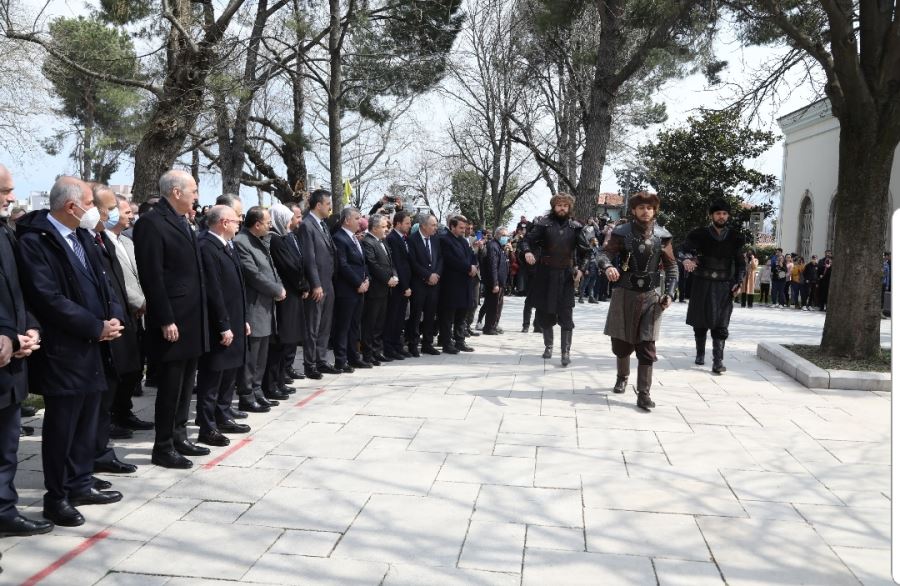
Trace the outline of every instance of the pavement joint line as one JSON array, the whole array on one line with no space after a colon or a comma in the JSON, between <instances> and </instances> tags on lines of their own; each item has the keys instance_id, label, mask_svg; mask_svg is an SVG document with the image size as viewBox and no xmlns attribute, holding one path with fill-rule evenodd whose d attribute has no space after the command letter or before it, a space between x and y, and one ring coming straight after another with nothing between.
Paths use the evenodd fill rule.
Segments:
<instances>
[{"instance_id":1,"label":"pavement joint line","mask_svg":"<svg viewBox=\"0 0 900 586\"><path fill-rule=\"evenodd\" d=\"M110 530L104 529L86 539L77 546L37 573L33 575L23 582L21 586L34 586L48 577L64 565L89 549L102 540L107 538L111 534Z\"/></svg>"},{"instance_id":2,"label":"pavement joint line","mask_svg":"<svg viewBox=\"0 0 900 586\"><path fill-rule=\"evenodd\" d=\"M237 451L244 447L248 444L253 441L253 438L243 438L212 460L202 465L203 469L212 469L224 460L232 455Z\"/></svg>"},{"instance_id":3,"label":"pavement joint line","mask_svg":"<svg viewBox=\"0 0 900 586\"><path fill-rule=\"evenodd\" d=\"M304 407L306 405L317 397L325 392L325 388L320 388L302 400L295 404L295 407L300 408Z\"/></svg>"}]
</instances>

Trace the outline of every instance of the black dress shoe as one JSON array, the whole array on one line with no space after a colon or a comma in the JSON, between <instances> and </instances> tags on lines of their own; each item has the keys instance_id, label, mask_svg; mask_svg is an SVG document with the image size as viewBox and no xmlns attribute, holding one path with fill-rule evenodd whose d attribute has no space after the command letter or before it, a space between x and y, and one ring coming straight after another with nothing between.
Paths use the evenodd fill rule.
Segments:
<instances>
[{"instance_id":1,"label":"black dress shoe","mask_svg":"<svg viewBox=\"0 0 900 586\"><path fill-rule=\"evenodd\" d=\"M474 331L470 329L467 329L466 334L467 336L476 337L481 335L481 333Z\"/></svg>"},{"instance_id":2,"label":"black dress shoe","mask_svg":"<svg viewBox=\"0 0 900 586\"><path fill-rule=\"evenodd\" d=\"M295 380L301 379L305 379L304 373L299 372L295 369L292 368L288 370L288 376Z\"/></svg>"},{"instance_id":3,"label":"black dress shoe","mask_svg":"<svg viewBox=\"0 0 900 586\"><path fill-rule=\"evenodd\" d=\"M280 400L270 399L266 398L264 394L256 395L256 402L265 407L271 408L280 405Z\"/></svg>"},{"instance_id":4,"label":"black dress shoe","mask_svg":"<svg viewBox=\"0 0 900 586\"><path fill-rule=\"evenodd\" d=\"M133 437L133 431L114 423L110 424L109 437L111 439L129 439Z\"/></svg>"},{"instance_id":5,"label":"black dress shoe","mask_svg":"<svg viewBox=\"0 0 900 586\"><path fill-rule=\"evenodd\" d=\"M280 386L282 387L279 387L278 391L284 394L291 395L296 393L296 389L295 389L291 387L284 386Z\"/></svg>"},{"instance_id":6,"label":"black dress shoe","mask_svg":"<svg viewBox=\"0 0 900 586\"><path fill-rule=\"evenodd\" d=\"M358 361L353 361L348 364L352 367L359 369L369 369L374 366L369 362L364 360L360 360Z\"/></svg>"},{"instance_id":7,"label":"black dress shoe","mask_svg":"<svg viewBox=\"0 0 900 586\"><path fill-rule=\"evenodd\" d=\"M419 358L421 355L418 349L414 346L410 346L408 350L408 354L409 353L411 357Z\"/></svg>"},{"instance_id":8,"label":"black dress shoe","mask_svg":"<svg viewBox=\"0 0 900 586\"><path fill-rule=\"evenodd\" d=\"M47 533L53 529L53 523L41 520L32 520L17 514L15 517L4 518L0 518L0 537L28 536Z\"/></svg>"},{"instance_id":9,"label":"black dress shoe","mask_svg":"<svg viewBox=\"0 0 900 586\"><path fill-rule=\"evenodd\" d=\"M442 349L443 353L454 355L455 354L459 354L460 350L453 346L444 346Z\"/></svg>"},{"instance_id":10,"label":"black dress shoe","mask_svg":"<svg viewBox=\"0 0 900 586\"><path fill-rule=\"evenodd\" d=\"M155 465L167 468L178 469L188 469L192 467L193 463L173 449L173 450L166 452L153 452L151 458L151 462Z\"/></svg>"},{"instance_id":11,"label":"black dress shoe","mask_svg":"<svg viewBox=\"0 0 900 586\"><path fill-rule=\"evenodd\" d=\"M224 412L229 415L233 419L244 419L248 418L248 413L244 411L232 407L228 407Z\"/></svg>"},{"instance_id":12,"label":"black dress shoe","mask_svg":"<svg viewBox=\"0 0 900 586\"><path fill-rule=\"evenodd\" d=\"M284 392L279 389L275 389L268 391L264 391L264 397L271 402L272 401L280 401L289 399L289 394Z\"/></svg>"},{"instance_id":13,"label":"black dress shoe","mask_svg":"<svg viewBox=\"0 0 900 586\"><path fill-rule=\"evenodd\" d=\"M306 378L313 380L318 380L323 378L322 373L315 369L305 368L304 371Z\"/></svg>"},{"instance_id":14,"label":"black dress shoe","mask_svg":"<svg viewBox=\"0 0 900 586\"><path fill-rule=\"evenodd\" d=\"M464 343L459 343L455 346L457 350L464 352L474 352L474 348L473 348L469 346Z\"/></svg>"},{"instance_id":15,"label":"black dress shoe","mask_svg":"<svg viewBox=\"0 0 900 586\"><path fill-rule=\"evenodd\" d=\"M382 362L374 358L369 358L365 360L369 363L373 366L376 367L381 366Z\"/></svg>"},{"instance_id":16,"label":"black dress shoe","mask_svg":"<svg viewBox=\"0 0 900 586\"><path fill-rule=\"evenodd\" d=\"M287 385L292 384L294 379L288 376L284 376L281 381L282 386L283 385Z\"/></svg>"},{"instance_id":17,"label":"black dress shoe","mask_svg":"<svg viewBox=\"0 0 900 586\"><path fill-rule=\"evenodd\" d=\"M492 328L484 328L481 332L485 335L499 335L499 333L496 329Z\"/></svg>"},{"instance_id":18,"label":"black dress shoe","mask_svg":"<svg viewBox=\"0 0 900 586\"><path fill-rule=\"evenodd\" d=\"M348 364L343 364L335 363L335 369L342 373L352 373L356 370L353 367Z\"/></svg>"},{"instance_id":19,"label":"black dress shoe","mask_svg":"<svg viewBox=\"0 0 900 586\"><path fill-rule=\"evenodd\" d=\"M405 357L403 358L410 358L414 356L407 350L401 348L398 352L401 355Z\"/></svg>"},{"instance_id":20,"label":"black dress shoe","mask_svg":"<svg viewBox=\"0 0 900 586\"><path fill-rule=\"evenodd\" d=\"M22 425L20 429L20 436L31 436L34 434L35 428L31 426Z\"/></svg>"},{"instance_id":21,"label":"black dress shoe","mask_svg":"<svg viewBox=\"0 0 900 586\"><path fill-rule=\"evenodd\" d=\"M374 363L374 361L383 362L390 362L393 360L392 359L382 353L380 354L374 354L372 358Z\"/></svg>"},{"instance_id":22,"label":"black dress shoe","mask_svg":"<svg viewBox=\"0 0 900 586\"><path fill-rule=\"evenodd\" d=\"M127 417L121 418L117 418L115 421L116 424L127 429L134 430L152 430L154 427L154 422L146 421L140 419L133 413L129 413Z\"/></svg>"},{"instance_id":23,"label":"black dress shoe","mask_svg":"<svg viewBox=\"0 0 900 586\"><path fill-rule=\"evenodd\" d=\"M389 351L384 355L393 361L401 361L405 359L405 356L397 352L391 351Z\"/></svg>"},{"instance_id":24,"label":"black dress shoe","mask_svg":"<svg viewBox=\"0 0 900 586\"><path fill-rule=\"evenodd\" d=\"M340 374L342 371L335 367L337 366L326 363L320 363L316 365L316 369L319 373L326 374Z\"/></svg>"},{"instance_id":25,"label":"black dress shoe","mask_svg":"<svg viewBox=\"0 0 900 586\"><path fill-rule=\"evenodd\" d=\"M437 350L435 347L431 346L423 346L421 352L426 354L433 355L440 355L441 351Z\"/></svg>"},{"instance_id":26,"label":"black dress shoe","mask_svg":"<svg viewBox=\"0 0 900 586\"><path fill-rule=\"evenodd\" d=\"M238 434L247 433L252 429L249 425L237 423L232 420L228 420L216 424L219 432L225 434L231 433Z\"/></svg>"},{"instance_id":27,"label":"black dress shoe","mask_svg":"<svg viewBox=\"0 0 900 586\"><path fill-rule=\"evenodd\" d=\"M227 446L231 443L229 439L219 431L214 430L207 434L200 434L197 440L201 443L214 446Z\"/></svg>"},{"instance_id":28,"label":"black dress shoe","mask_svg":"<svg viewBox=\"0 0 900 586\"><path fill-rule=\"evenodd\" d=\"M112 483L106 480L94 477L92 476L93 488L97 490L107 490L112 487Z\"/></svg>"},{"instance_id":29,"label":"black dress shoe","mask_svg":"<svg viewBox=\"0 0 900 586\"><path fill-rule=\"evenodd\" d=\"M86 492L75 495L70 495L68 499L69 503L73 506L96 505L100 505L111 504L122 500L122 494L117 491L101 491L93 488Z\"/></svg>"},{"instance_id":30,"label":"black dress shoe","mask_svg":"<svg viewBox=\"0 0 900 586\"><path fill-rule=\"evenodd\" d=\"M270 411L270 406L265 406L256 401L256 399L248 400L241 398L239 401L239 409L245 412L256 413L265 413Z\"/></svg>"},{"instance_id":31,"label":"black dress shoe","mask_svg":"<svg viewBox=\"0 0 900 586\"><path fill-rule=\"evenodd\" d=\"M45 500L43 510L43 516L56 525L68 527L75 527L84 524L84 518L76 508L70 504L68 500L63 499L62 501L49 502Z\"/></svg>"},{"instance_id":32,"label":"black dress shoe","mask_svg":"<svg viewBox=\"0 0 900 586\"><path fill-rule=\"evenodd\" d=\"M94 472L120 474L130 474L137 471L137 466L123 462L117 459L114 459L109 461L95 462L94 467Z\"/></svg>"},{"instance_id":33,"label":"black dress shoe","mask_svg":"<svg viewBox=\"0 0 900 586\"><path fill-rule=\"evenodd\" d=\"M37 408L31 405L26 405L22 404L24 405L20 405L20 409L21 417L34 417L37 412Z\"/></svg>"},{"instance_id":34,"label":"black dress shoe","mask_svg":"<svg viewBox=\"0 0 900 586\"><path fill-rule=\"evenodd\" d=\"M174 448L179 453L186 456L202 456L210 454L210 449L198 445L188 440L179 442L179 441L174 442Z\"/></svg>"}]
</instances>

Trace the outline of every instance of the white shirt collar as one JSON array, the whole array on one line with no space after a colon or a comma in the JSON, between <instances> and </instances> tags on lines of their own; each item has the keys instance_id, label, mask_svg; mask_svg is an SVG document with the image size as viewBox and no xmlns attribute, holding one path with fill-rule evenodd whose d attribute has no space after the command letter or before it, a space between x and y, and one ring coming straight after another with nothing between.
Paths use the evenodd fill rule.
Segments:
<instances>
[{"instance_id":1,"label":"white shirt collar","mask_svg":"<svg viewBox=\"0 0 900 586\"><path fill-rule=\"evenodd\" d=\"M349 230L345 227L341 225L341 228L352 240L358 244L355 233Z\"/></svg>"},{"instance_id":2,"label":"white shirt collar","mask_svg":"<svg viewBox=\"0 0 900 586\"><path fill-rule=\"evenodd\" d=\"M226 240L222 237L211 230L207 232L212 235L218 239L222 244L226 246L228 245L228 241Z\"/></svg>"},{"instance_id":3,"label":"white shirt collar","mask_svg":"<svg viewBox=\"0 0 900 586\"><path fill-rule=\"evenodd\" d=\"M51 224L57 231L61 235L64 240L68 241L69 234L70 234L76 231L69 228L60 222L54 217L48 213L47 218Z\"/></svg>"}]
</instances>

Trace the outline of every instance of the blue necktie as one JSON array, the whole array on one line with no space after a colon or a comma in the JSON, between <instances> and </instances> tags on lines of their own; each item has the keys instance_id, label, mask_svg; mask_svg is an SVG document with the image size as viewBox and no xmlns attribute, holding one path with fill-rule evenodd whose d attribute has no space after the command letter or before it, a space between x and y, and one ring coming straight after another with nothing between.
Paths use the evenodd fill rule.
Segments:
<instances>
[{"instance_id":1,"label":"blue necktie","mask_svg":"<svg viewBox=\"0 0 900 586\"><path fill-rule=\"evenodd\" d=\"M73 249L76 255L84 268L87 269L88 267L86 259L84 250L82 246L78 240L77 236L75 232L71 232L68 236L73 245Z\"/></svg>"}]
</instances>

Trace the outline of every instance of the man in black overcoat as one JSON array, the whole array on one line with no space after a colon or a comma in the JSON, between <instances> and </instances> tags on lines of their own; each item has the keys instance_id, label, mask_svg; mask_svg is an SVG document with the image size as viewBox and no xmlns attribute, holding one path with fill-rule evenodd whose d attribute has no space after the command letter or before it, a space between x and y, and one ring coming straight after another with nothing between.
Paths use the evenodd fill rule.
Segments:
<instances>
[{"instance_id":1,"label":"man in black overcoat","mask_svg":"<svg viewBox=\"0 0 900 586\"><path fill-rule=\"evenodd\" d=\"M408 237L412 222L410 217L405 211L397 211L393 217L393 228L388 235L385 241L388 247L393 264L399 283L389 291L383 337L384 352L382 358L386 358L390 361L397 358L405 358L420 355L417 348L411 348L409 352L404 348L403 339L404 326L407 310L412 293L412 273ZM416 350L414 355L411 350Z\"/></svg>"},{"instance_id":2,"label":"man in black overcoat","mask_svg":"<svg viewBox=\"0 0 900 586\"><path fill-rule=\"evenodd\" d=\"M440 235L440 247L443 260L443 271L441 275L441 286L439 302L440 328L440 342L444 353L457 354L461 351L470 352L474 350L465 343L465 325L466 313L474 301L474 292L470 281L477 272L474 257L464 235L468 220L462 215L451 216L448 223L449 230Z\"/></svg>"},{"instance_id":3,"label":"man in black overcoat","mask_svg":"<svg viewBox=\"0 0 900 586\"><path fill-rule=\"evenodd\" d=\"M498 330L503 304L505 287L509 274L509 259L504 249L508 241L506 228L502 227L496 230L494 238L486 243L486 252L482 260L481 277L485 287L485 325L482 333L486 335L496 335L503 332Z\"/></svg>"},{"instance_id":4,"label":"man in black overcoat","mask_svg":"<svg viewBox=\"0 0 900 586\"><path fill-rule=\"evenodd\" d=\"M420 214L418 220L419 230L408 238L409 258L412 272L410 309L409 318L406 325L406 339L410 353L414 356L418 355L421 341L421 352L432 355L438 355L442 353L434 347L434 338L436 334L436 318L441 287L440 283L444 265L439 241L436 235L437 229L437 218L430 214Z\"/></svg>"},{"instance_id":5,"label":"man in black overcoat","mask_svg":"<svg viewBox=\"0 0 900 586\"><path fill-rule=\"evenodd\" d=\"M388 297L399 281L390 253L385 241L389 227L388 217L375 214L368 218L368 229L361 244L363 249L370 278L370 286L365 295L362 320L362 332L361 347L364 361L377 365L385 358L392 359L396 356L402 359L406 357L399 355L386 356L382 336L385 324Z\"/></svg>"}]
</instances>

